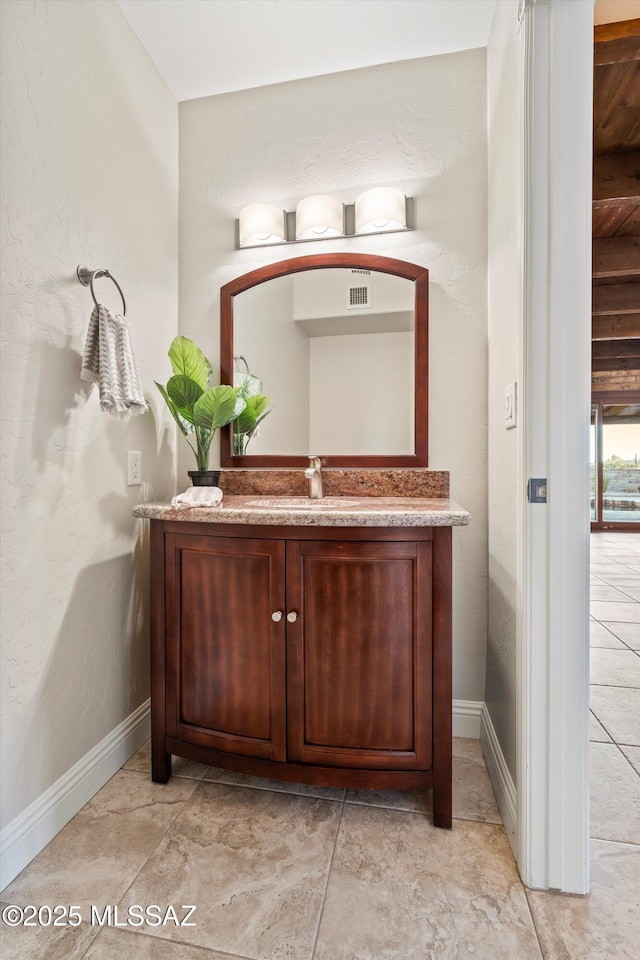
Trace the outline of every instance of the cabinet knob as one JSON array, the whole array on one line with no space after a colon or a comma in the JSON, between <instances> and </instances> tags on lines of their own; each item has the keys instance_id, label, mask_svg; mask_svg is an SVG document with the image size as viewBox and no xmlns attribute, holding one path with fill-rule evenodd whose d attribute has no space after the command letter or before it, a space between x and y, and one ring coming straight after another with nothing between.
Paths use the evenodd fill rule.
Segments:
<instances>
[{"instance_id":1,"label":"cabinet knob","mask_svg":"<svg viewBox=\"0 0 640 960\"><path fill-rule=\"evenodd\" d=\"M281 621L283 615L282 611L276 611L272 613L271 617L274 622L278 622Z\"/></svg>"},{"instance_id":2,"label":"cabinet knob","mask_svg":"<svg viewBox=\"0 0 640 960\"><path fill-rule=\"evenodd\" d=\"M287 614L287 621L291 623L297 622L296 621L298 617L298 613L293 611Z\"/></svg>"}]
</instances>

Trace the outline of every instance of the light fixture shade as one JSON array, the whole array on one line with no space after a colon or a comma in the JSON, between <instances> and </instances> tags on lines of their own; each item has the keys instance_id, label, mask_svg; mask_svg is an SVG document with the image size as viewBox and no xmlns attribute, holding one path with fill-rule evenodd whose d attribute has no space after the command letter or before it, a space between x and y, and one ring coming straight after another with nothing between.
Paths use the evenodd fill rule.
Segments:
<instances>
[{"instance_id":1,"label":"light fixture shade","mask_svg":"<svg viewBox=\"0 0 640 960\"><path fill-rule=\"evenodd\" d=\"M239 246L246 246L284 242L286 237L285 220L285 211L276 205L268 203L255 203L247 206L242 209L239 216Z\"/></svg>"},{"instance_id":2,"label":"light fixture shade","mask_svg":"<svg viewBox=\"0 0 640 960\"><path fill-rule=\"evenodd\" d=\"M333 197L326 195L313 195L300 201L296 208L296 239L320 239L344 234L344 217L343 204Z\"/></svg>"},{"instance_id":3,"label":"light fixture shade","mask_svg":"<svg viewBox=\"0 0 640 960\"><path fill-rule=\"evenodd\" d=\"M371 188L358 196L355 201L355 230L357 234L361 233L382 232L406 228L406 205L404 193L397 188Z\"/></svg>"}]
</instances>

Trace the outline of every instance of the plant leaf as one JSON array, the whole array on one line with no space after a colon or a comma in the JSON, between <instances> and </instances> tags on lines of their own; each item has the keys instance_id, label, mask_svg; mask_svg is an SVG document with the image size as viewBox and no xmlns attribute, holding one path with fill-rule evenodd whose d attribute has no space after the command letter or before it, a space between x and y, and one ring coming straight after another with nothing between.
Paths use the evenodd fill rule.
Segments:
<instances>
[{"instance_id":1,"label":"plant leaf","mask_svg":"<svg viewBox=\"0 0 640 960\"><path fill-rule=\"evenodd\" d=\"M257 377L251 374L235 372L234 377L234 384L240 396L246 399L261 393L263 386L261 380Z\"/></svg>"},{"instance_id":2,"label":"plant leaf","mask_svg":"<svg viewBox=\"0 0 640 960\"><path fill-rule=\"evenodd\" d=\"M169 410L181 431L186 438L189 432L193 432L193 425L182 418L168 394L166 388L161 384L156 381L154 381L165 401Z\"/></svg>"},{"instance_id":3,"label":"plant leaf","mask_svg":"<svg viewBox=\"0 0 640 960\"><path fill-rule=\"evenodd\" d=\"M234 432L241 434L252 433L260 421L267 413L266 409L269 403L269 397L262 394L248 397L246 398L246 408L234 421Z\"/></svg>"},{"instance_id":4,"label":"plant leaf","mask_svg":"<svg viewBox=\"0 0 640 960\"><path fill-rule=\"evenodd\" d=\"M226 385L219 385L203 393L194 405L194 421L197 426L204 428L213 432L218 428L231 422L235 415L235 411L238 398L233 387Z\"/></svg>"},{"instance_id":5,"label":"plant leaf","mask_svg":"<svg viewBox=\"0 0 640 960\"><path fill-rule=\"evenodd\" d=\"M265 413L270 401L270 397L260 394L249 398L247 402L250 403L255 411L257 417L261 417L261 415L265 415Z\"/></svg>"},{"instance_id":6,"label":"plant leaf","mask_svg":"<svg viewBox=\"0 0 640 960\"><path fill-rule=\"evenodd\" d=\"M174 375L182 375L188 377L197 383L203 391L207 389L212 373L211 364L197 345L188 338L177 336L171 343L168 354L172 367Z\"/></svg>"},{"instance_id":7,"label":"plant leaf","mask_svg":"<svg viewBox=\"0 0 640 960\"><path fill-rule=\"evenodd\" d=\"M233 419L240 415L244 410L247 404L247 402L238 391L236 388L236 406L235 404Z\"/></svg>"},{"instance_id":8,"label":"plant leaf","mask_svg":"<svg viewBox=\"0 0 640 960\"><path fill-rule=\"evenodd\" d=\"M202 388L193 380L189 377L182 375L171 377L167 384L167 391L179 414L190 423L195 424L194 408L196 403L203 394Z\"/></svg>"},{"instance_id":9,"label":"plant leaf","mask_svg":"<svg viewBox=\"0 0 640 960\"><path fill-rule=\"evenodd\" d=\"M248 401L245 410L234 421L234 432L241 434L251 433L255 428L257 424L257 419L256 412Z\"/></svg>"}]
</instances>

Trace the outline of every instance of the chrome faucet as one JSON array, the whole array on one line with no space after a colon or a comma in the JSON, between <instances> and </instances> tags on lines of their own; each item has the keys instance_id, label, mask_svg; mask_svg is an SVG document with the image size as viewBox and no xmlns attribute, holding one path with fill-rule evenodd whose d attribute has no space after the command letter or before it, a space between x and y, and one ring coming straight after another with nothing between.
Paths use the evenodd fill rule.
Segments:
<instances>
[{"instance_id":1,"label":"chrome faucet","mask_svg":"<svg viewBox=\"0 0 640 960\"><path fill-rule=\"evenodd\" d=\"M305 471L305 476L309 481L309 490L308 495L310 499L320 499L324 497L321 469L322 466L320 458L316 456L309 456L309 466Z\"/></svg>"}]
</instances>

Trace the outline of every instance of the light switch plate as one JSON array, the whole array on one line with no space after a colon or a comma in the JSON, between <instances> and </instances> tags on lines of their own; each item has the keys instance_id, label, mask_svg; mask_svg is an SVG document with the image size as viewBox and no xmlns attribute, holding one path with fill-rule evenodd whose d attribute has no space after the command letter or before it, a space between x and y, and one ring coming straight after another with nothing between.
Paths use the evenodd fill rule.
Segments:
<instances>
[{"instance_id":1,"label":"light switch plate","mask_svg":"<svg viewBox=\"0 0 640 960\"><path fill-rule=\"evenodd\" d=\"M517 386L515 381L505 389L505 429L511 429L517 426Z\"/></svg>"}]
</instances>

